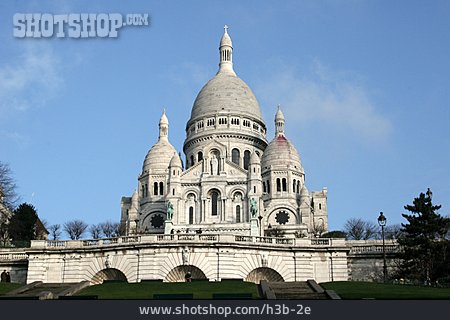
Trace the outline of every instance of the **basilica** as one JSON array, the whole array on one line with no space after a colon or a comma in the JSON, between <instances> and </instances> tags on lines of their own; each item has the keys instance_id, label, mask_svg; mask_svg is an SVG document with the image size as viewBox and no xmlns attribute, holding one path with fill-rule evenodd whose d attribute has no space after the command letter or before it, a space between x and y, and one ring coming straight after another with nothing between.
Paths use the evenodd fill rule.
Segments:
<instances>
[{"instance_id":1,"label":"basilica","mask_svg":"<svg viewBox=\"0 0 450 320\"><path fill-rule=\"evenodd\" d=\"M285 118L279 106L275 114L275 131L273 139L268 143L266 124L262 116L258 101L249 86L239 78L233 68L233 47L226 25L220 42L219 51L220 60L218 73L205 84L198 94L193 105L190 118L186 125L186 137L183 147L185 158L184 165L175 147L169 142L169 120L164 111L159 122L159 139L146 154L136 190L131 197L121 197L121 224L126 235L145 234L174 234L183 233L218 234L225 233L246 236L280 236L302 238L314 238L328 230L327 198L327 188L317 192L309 192L305 184L305 172L298 152L285 133Z\"/></svg>"}]
</instances>

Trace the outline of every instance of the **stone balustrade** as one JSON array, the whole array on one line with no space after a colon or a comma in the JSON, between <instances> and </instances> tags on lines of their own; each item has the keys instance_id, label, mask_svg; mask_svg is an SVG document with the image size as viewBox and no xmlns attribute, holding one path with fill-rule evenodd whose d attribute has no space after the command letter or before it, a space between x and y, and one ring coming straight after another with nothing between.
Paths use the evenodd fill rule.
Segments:
<instances>
[{"instance_id":1,"label":"stone balustrade","mask_svg":"<svg viewBox=\"0 0 450 320\"><path fill-rule=\"evenodd\" d=\"M40 240L32 241L31 246L32 249L65 249L89 247L99 247L119 245L150 243L154 243L158 244L167 243L193 242L204 243L231 243L258 246L281 246L304 247L349 246L347 242L343 239L310 238L279 238L225 234L161 234L157 235L141 235L103 239L71 240L62 241L60 240ZM374 245L363 244L357 248L355 252L370 252L370 250L378 250L378 243L374 248Z\"/></svg>"},{"instance_id":2,"label":"stone balustrade","mask_svg":"<svg viewBox=\"0 0 450 320\"><path fill-rule=\"evenodd\" d=\"M0 262L3 261L17 261L26 260L28 259L28 255L24 252L22 251L20 252L10 252L6 253L0 252Z\"/></svg>"}]
</instances>

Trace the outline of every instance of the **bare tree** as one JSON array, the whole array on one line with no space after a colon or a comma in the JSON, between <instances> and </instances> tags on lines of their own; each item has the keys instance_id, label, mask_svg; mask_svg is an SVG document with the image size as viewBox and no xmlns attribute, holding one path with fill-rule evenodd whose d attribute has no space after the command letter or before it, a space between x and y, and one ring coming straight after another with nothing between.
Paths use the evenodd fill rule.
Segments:
<instances>
[{"instance_id":1,"label":"bare tree","mask_svg":"<svg viewBox=\"0 0 450 320\"><path fill-rule=\"evenodd\" d=\"M70 238L72 240L78 240L82 237L86 230L88 226L84 221L78 220L75 220L64 223L64 230Z\"/></svg>"},{"instance_id":2,"label":"bare tree","mask_svg":"<svg viewBox=\"0 0 450 320\"><path fill-rule=\"evenodd\" d=\"M102 234L102 230L101 225L97 224L97 225L94 224L90 226L89 231L93 239L98 239L100 238Z\"/></svg>"},{"instance_id":3,"label":"bare tree","mask_svg":"<svg viewBox=\"0 0 450 320\"><path fill-rule=\"evenodd\" d=\"M8 231L9 218L10 217L5 214L2 214L0 211L0 247L2 246L4 247L9 245L10 243L10 239Z\"/></svg>"},{"instance_id":4,"label":"bare tree","mask_svg":"<svg viewBox=\"0 0 450 320\"><path fill-rule=\"evenodd\" d=\"M402 228L400 224L396 224L392 225L387 225L385 229L385 238L390 240L394 240L398 239L401 235L402 234L401 229Z\"/></svg>"},{"instance_id":5,"label":"bare tree","mask_svg":"<svg viewBox=\"0 0 450 320\"><path fill-rule=\"evenodd\" d=\"M378 226L374 223L363 220L359 218L351 218L344 224L344 229L347 235L348 239L353 240L365 240L374 239L378 237Z\"/></svg>"},{"instance_id":6,"label":"bare tree","mask_svg":"<svg viewBox=\"0 0 450 320\"><path fill-rule=\"evenodd\" d=\"M312 233L313 233L315 237L320 237L325 231L325 227L323 222L315 222L312 229Z\"/></svg>"},{"instance_id":7,"label":"bare tree","mask_svg":"<svg viewBox=\"0 0 450 320\"><path fill-rule=\"evenodd\" d=\"M8 164L0 162L0 202L11 211L14 210L17 204L20 199L16 192L16 185L15 181L12 177L12 173Z\"/></svg>"},{"instance_id":8,"label":"bare tree","mask_svg":"<svg viewBox=\"0 0 450 320\"><path fill-rule=\"evenodd\" d=\"M48 230L50 234L52 240L59 240L61 235L61 225L59 224L55 224L50 226L49 226Z\"/></svg>"},{"instance_id":9,"label":"bare tree","mask_svg":"<svg viewBox=\"0 0 450 320\"><path fill-rule=\"evenodd\" d=\"M106 238L116 237L120 235L120 224L118 223L114 223L110 221L106 221L108 222L101 223L100 226L103 233Z\"/></svg>"}]
</instances>

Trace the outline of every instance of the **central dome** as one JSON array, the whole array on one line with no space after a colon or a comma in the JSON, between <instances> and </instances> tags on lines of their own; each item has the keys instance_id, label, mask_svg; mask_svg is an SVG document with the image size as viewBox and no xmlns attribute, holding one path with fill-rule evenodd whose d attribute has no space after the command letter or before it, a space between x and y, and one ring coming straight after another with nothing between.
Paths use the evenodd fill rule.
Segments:
<instances>
[{"instance_id":1,"label":"central dome","mask_svg":"<svg viewBox=\"0 0 450 320\"><path fill-rule=\"evenodd\" d=\"M227 72L219 71L217 75L209 81L200 91L195 101L192 109L190 121L196 120L203 117L216 114L222 112L229 114L244 115L252 119L257 120L263 123L260 107L257 100L252 91L245 82L233 73Z\"/></svg>"}]
</instances>

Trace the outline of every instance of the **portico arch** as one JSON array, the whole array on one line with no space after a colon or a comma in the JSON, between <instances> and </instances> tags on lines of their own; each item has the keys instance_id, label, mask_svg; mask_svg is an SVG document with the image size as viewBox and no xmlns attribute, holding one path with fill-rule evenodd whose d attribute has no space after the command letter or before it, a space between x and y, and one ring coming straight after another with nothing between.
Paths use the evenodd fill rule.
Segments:
<instances>
[{"instance_id":1,"label":"portico arch","mask_svg":"<svg viewBox=\"0 0 450 320\"><path fill-rule=\"evenodd\" d=\"M260 267L251 271L247 276L245 280L246 281L255 283L259 284L261 280L265 280L269 282L283 282L284 280L283 278L278 272L271 268L265 267Z\"/></svg>"},{"instance_id":2,"label":"portico arch","mask_svg":"<svg viewBox=\"0 0 450 320\"><path fill-rule=\"evenodd\" d=\"M123 272L117 269L113 268L107 268L102 270L101 270L95 274L92 278L90 282L94 285L103 283L105 280L109 280L122 281L127 282L127 278Z\"/></svg>"},{"instance_id":3,"label":"portico arch","mask_svg":"<svg viewBox=\"0 0 450 320\"><path fill-rule=\"evenodd\" d=\"M193 280L201 280L199 279L207 280L207 278L205 274L202 270L195 266L191 265L179 265L171 270L166 276L163 281L166 282L185 282L186 280L186 273L190 273L192 281Z\"/></svg>"}]
</instances>

